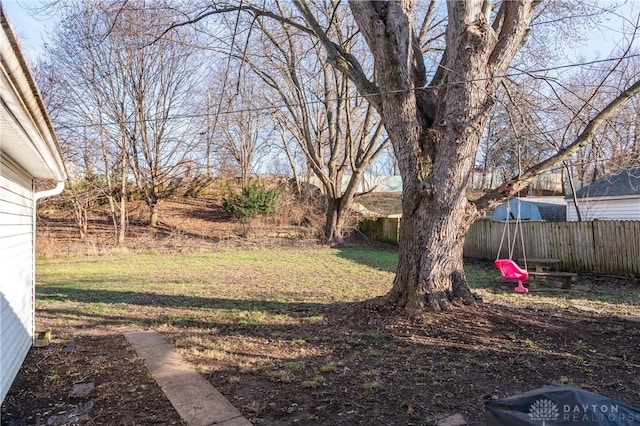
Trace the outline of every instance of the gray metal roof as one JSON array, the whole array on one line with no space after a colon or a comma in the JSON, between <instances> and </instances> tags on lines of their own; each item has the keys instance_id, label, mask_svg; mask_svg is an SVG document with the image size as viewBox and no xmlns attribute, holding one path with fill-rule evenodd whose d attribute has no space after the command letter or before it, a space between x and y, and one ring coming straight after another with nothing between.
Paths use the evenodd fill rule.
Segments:
<instances>
[{"instance_id":1,"label":"gray metal roof","mask_svg":"<svg viewBox=\"0 0 640 426\"><path fill-rule=\"evenodd\" d=\"M640 195L640 166L636 167L624 168L612 174L597 180L577 191L576 192L576 198L613 197L635 195Z\"/></svg>"}]
</instances>

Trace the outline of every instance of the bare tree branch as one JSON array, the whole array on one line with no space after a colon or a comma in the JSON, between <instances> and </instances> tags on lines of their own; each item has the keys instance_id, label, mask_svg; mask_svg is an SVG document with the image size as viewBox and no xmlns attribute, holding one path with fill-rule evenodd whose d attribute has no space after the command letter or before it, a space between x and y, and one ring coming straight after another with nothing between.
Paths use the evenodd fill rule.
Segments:
<instances>
[{"instance_id":1,"label":"bare tree branch","mask_svg":"<svg viewBox=\"0 0 640 426\"><path fill-rule=\"evenodd\" d=\"M610 117L624 105L631 98L640 93L640 80L638 80L620 94L597 114L575 140L556 154L540 162L527 170L521 175L512 180L501 185L497 188L492 190L473 202L473 203L479 211L483 211L487 209L522 190L530 181L543 172L560 163L568 159L577 151L592 142L598 130L605 122Z\"/></svg>"},{"instance_id":2,"label":"bare tree branch","mask_svg":"<svg viewBox=\"0 0 640 426\"><path fill-rule=\"evenodd\" d=\"M379 96L379 89L374 83L369 80L364 72L360 63L353 55L343 49L337 44L330 40L326 32L321 27L305 1L301 0L293 0L293 2L300 12L307 23L311 28L314 34L320 41L324 47L327 54L327 61L337 69L347 75L356 85L363 96L373 105L378 109L382 108Z\"/></svg>"},{"instance_id":3,"label":"bare tree branch","mask_svg":"<svg viewBox=\"0 0 640 426\"><path fill-rule=\"evenodd\" d=\"M219 5L215 3L198 14L195 17L187 19L181 22L174 22L163 31L156 37L156 41L175 29L184 26L192 25L201 21L206 18L216 15L221 15L226 13L242 11L249 12L255 17L261 16L270 18L295 28L310 35L315 35L314 31L307 27L293 20L287 18L283 16L264 9L259 8L253 5Z\"/></svg>"}]
</instances>

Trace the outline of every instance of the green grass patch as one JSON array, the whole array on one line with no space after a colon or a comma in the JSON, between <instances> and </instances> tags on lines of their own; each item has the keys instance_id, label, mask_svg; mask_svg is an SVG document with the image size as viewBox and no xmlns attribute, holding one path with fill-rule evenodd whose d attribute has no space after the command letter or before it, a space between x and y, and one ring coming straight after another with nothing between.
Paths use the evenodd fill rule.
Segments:
<instances>
[{"instance_id":1,"label":"green grass patch","mask_svg":"<svg viewBox=\"0 0 640 426\"><path fill-rule=\"evenodd\" d=\"M326 379L322 376L314 376L314 377L301 383L301 387L304 389L316 389L325 384L326 383Z\"/></svg>"},{"instance_id":2,"label":"green grass patch","mask_svg":"<svg viewBox=\"0 0 640 426\"><path fill-rule=\"evenodd\" d=\"M289 325L290 329L275 329L274 336L285 335L300 325L322 324L324 307L334 302L349 303L374 298L389 291L394 277L398 254L393 250L339 249L323 248L306 250L285 249L246 251L234 250L209 253L186 253L170 254L130 253L95 257L79 256L38 259L36 292L39 323L48 328L57 327L122 326L137 325L156 326L163 324L178 327L194 326L213 327L225 324L252 329ZM640 292L597 288L590 292L576 291L515 295L509 290L495 285L502 280L497 270L471 261L465 268L470 285L484 297L494 302L520 305L549 304L564 308L579 304L619 314L632 314L640 304ZM372 337L385 344L385 336L372 329Z\"/></svg>"},{"instance_id":3,"label":"green grass patch","mask_svg":"<svg viewBox=\"0 0 640 426\"><path fill-rule=\"evenodd\" d=\"M345 252L328 249L297 252L292 250L247 252L236 251L205 254L156 255L148 254L132 254L96 258L72 257L38 260L38 299L68 301L163 305L208 304L210 298L226 299L226 308L238 307L231 301L250 301L257 309L288 310L287 303L298 302L328 303L336 300L353 301L376 296L385 292L393 277L386 269L389 258L370 258L367 264L339 255ZM386 263L377 268L369 264Z\"/></svg>"},{"instance_id":4,"label":"green grass patch","mask_svg":"<svg viewBox=\"0 0 640 426\"><path fill-rule=\"evenodd\" d=\"M301 321L312 324L321 322L323 306L336 302L356 302L385 294L391 286L393 275L388 266L396 261L393 253L380 254L372 250L337 250L328 248L311 250L227 251L203 254L167 254L133 253L97 257L75 256L41 259L37 261L37 306L40 311L38 318L51 326L129 325L134 324L185 326L199 322L203 324L230 324L250 328L279 324L292 324Z\"/></svg>"},{"instance_id":5,"label":"green grass patch","mask_svg":"<svg viewBox=\"0 0 640 426\"><path fill-rule=\"evenodd\" d=\"M296 361L292 361L284 363L284 367L289 371L294 373L298 373L303 371L305 370L305 366L304 362Z\"/></svg>"},{"instance_id":6,"label":"green grass patch","mask_svg":"<svg viewBox=\"0 0 640 426\"><path fill-rule=\"evenodd\" d=\"M381 389L382 385L380 382L376 381L370 381L368 382L362 383L360 387L361 387L362 390L370 392L376 392Z\"/></svg>"}]
</instances>

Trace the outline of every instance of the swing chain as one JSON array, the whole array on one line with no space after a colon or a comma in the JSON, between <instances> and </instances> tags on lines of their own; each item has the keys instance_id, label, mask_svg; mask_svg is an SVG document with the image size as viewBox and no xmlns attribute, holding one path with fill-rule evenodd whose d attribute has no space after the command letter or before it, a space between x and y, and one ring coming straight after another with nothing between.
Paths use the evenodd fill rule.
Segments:
<instances>
[{"instance_id":1,"label":"swing chain","mask_svg":"<svg viewBox=\"0 0 640 426\"><path fill-rule=\"evenodd\" d=\"M509 226L509 220L512 215L511 204L511 200L507 200L506 205L507 215L506 213L505 224L502 234L496 259L499 259L506 234L507 238L507 242L509 259L513 260L513 255L519 230L522 249L522 253L524 262L525 270L527 269L527 263L525 250L524 237L521 224L521 203L520 199L516 198L518 205L517 215L515 217L515 228L513 237L513 241L511 241L511 234L507 230Z\"/></svg>"}]
</instances>

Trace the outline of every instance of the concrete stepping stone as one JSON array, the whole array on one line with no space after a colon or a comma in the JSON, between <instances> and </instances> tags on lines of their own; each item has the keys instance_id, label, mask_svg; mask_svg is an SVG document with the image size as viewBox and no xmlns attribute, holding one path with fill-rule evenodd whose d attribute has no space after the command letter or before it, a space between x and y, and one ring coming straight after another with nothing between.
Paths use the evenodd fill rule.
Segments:
<instances>
[{"instance_id":1,"label":"concrete stepping stone","mask_svg":"<svg viewBox=\"0 0 640 426\"><path fill-rule=\"evenodd\" d=\"M69 398L85 398L89 396L93 390L94 390L95 386L94 382L89 382L87 383L82 383L74 384L69 394Z\"/></svg>"},{"instance_id":2,"label":"concrete stepping stone","mask_svg":"<svg viewBox=\"0 0 640 426\"><path fill-rule=\"evenodd\" d=\"M89 414L95 406L94 402L92 400L70 407L47 418L46 425L51 426L64 426L72 424L76 424L85 422L89 420Z\"/></svg>"},{"instance_id":3,"label":"concrete stepping stone","mask_svg":"<svg viewBox=\"0 0 640 426\"><path fill-rule=\"evenodd\" d=\"M436 423L437 426L464 426L468 424L466 420L459 412L455 414L439 420Z\"/></svg>"}]
</instances>

